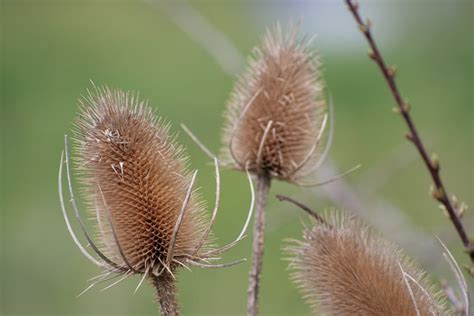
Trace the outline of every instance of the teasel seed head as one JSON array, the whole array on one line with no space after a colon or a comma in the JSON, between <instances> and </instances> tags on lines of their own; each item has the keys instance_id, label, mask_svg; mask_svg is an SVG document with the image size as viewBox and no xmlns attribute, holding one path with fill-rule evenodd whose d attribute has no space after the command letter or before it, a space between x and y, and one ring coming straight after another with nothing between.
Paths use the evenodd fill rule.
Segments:
<instances>
[{"instance_id":1,"label":"teasel seed head","mask_svg":"<svg viewBox=\"0 0 474 316\"><path fill-rule=\"evenodd\" d=\"M108 218L112 221L116 236L125 257L134 269L143 273L148 269L152 271L160 271L164 269L175 225L192 179L192 174L187 166L188 158L170 133L170 126L154 116L152 110L144 102L139 102L136 96L119 91L115 91L105 88L98 89L98 93L82 100L81 113L77 121L77 165L85 191L84 196L93 215L96 215L99 231L98 237L106 254L114 261L124 266L124 260L119 252ZM205 206L197 191L193 188L174 248L173 261L187 254L191 254L196 247L206 227L204 214ZM177 263L170 264L171 271Z\"/></svg>"},{"instance_id":2,"label":"teasel seed head","mask_svg":"<svg viewBox=\"0 0 474 316\"><path fill-rule=\"evenodd\" d=\"M343 212L333 211L323 216L322 222L313 227L304 229L303 239L288 247L290 266L293 270L292 277L315 312L327 315L449 315L442 298L442 292L429 281L425 272L400 249L386 240L359 220Z\"/></svg>"},{"instance_id":3,"label":"teasel seed head","mask_svg":"<svg viewBox=\"0 0 474 316\"><path fill-rule=\"evenodd\" d=\"M246 71L234 87L225 114L225 122L223 136L223 146L221 152L224 161L239 169L247 169L256 174L268 173L270 176L291 182L297 182L312 174L318 166L324 155L327 136L326 130L328 125L328 109L324 94L324 85L321 78L320 62L318 57L311 47L311 39L297 40L297 26L291 25L288 32L284 34L277 23L273 28L267 32L260 47L255 48L255 52Z\"/></svg>"},{"instance_id":4,"label":"teasel seed head","mask_svg":"<svg viewBox=\"0 0 474 316\"><path fill-rule=\"evenodd\" d=\"M81 111L76 123L76 165L83 188L83 196L98 227L97 246L89 235L83 223L74 197L69 160L67 136L65 135L67 180L71 204L82 231L96 256L91 255L81 244L76 236L68 219L62 181L63 156L61 160L59 175L59 189L61 205L68 229L76 244L87 258L109 272L124 274L124 278L134 274L142 274L139 286L146 277L156 285L166 282L157 292L165 297L173 286L174 272L178 267L192 265L203 267L225 267L244 261L240 260L226 264L212 264L218 255L230 249L243 238L248 220L238 238L232 242L219 248L214 247L211 231L219 207L220 183L219 168L215 158L216 184L216 200L210 220L206 220L205 205L198 191L194 187L197 171L191 172L188 166L188 158L170 133L169 125L157 118L147 104L139 101L137 95L107 88L94 87L94 91L80 101ZM164 313L169 307L161 305ZM253 200L249 212L253 210Z\"/></svg>"}]
</instances>

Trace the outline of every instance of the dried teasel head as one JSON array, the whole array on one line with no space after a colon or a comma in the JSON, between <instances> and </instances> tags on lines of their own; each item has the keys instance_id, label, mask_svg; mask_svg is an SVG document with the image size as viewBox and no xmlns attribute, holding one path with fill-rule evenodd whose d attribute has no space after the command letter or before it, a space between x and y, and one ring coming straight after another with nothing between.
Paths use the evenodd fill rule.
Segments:
<instances>
[{"instance_id":1,"label":"dried teasel head","mask_svg":"<svg viewBox=\"0 0 474 316\"><path fill-rule=\"evenodd\" d=\"M324 85L321 79L320 63L317 56L310 46L311 40L306 39L299 41L297 37L297 27L292 25L289 31L284 35L278 23L272 30L268 30L261 46L256 48L247 70L233 89L225 114L226 123L224 127L222 152L223 160L239 169L247 169L256 174L266 173L273 177L296 183L310 175L318 168L326 152L328 116L327 105L324 94Z\"/></svg>"},{"instance_id":2,"label":"dried teasel head","mask_svg":"<svg viewBox=\"0 0 474 316\"><path fill-rule=\"evenodd\" d=\"M426 275L403 251L384 239L360 221L346 213L334 211L319 219L320 223L312 228L306 228L303 234L303 240L289 247L290 265L293 269L292 277L316 313L328 315L447 315L448 312L441 298L441 292L430 283Z\"/></svg>"},{"instance_id":3,"label":"dried teasel head","mask_svg":"<svg viewBox=\"0 0 474 316\"><path fill-rule=\"evenodd\" d=\"M67 225L74 240L86 257L109 272L124 273L124 278L134 274L143 274L142 281L147 277L155 281L162 276L166 279L174 278L173 273L179 266L195 265L203 267L221 267L233 264L210 264L209 260L236 244L243 236L247 223L236 240L220 248L212 248L210 234L219 206L219 169L216 161L216 202L210 220L206 223L205 206L194 185L197 172L189 171L186 155L169 131L169 125L156 118L151 109L134 95L117 90L113 91L108 88L95 88L94 92L81 100L81 112L77 121L76 139L77 167L84 190L83 194L91 214L97 221L99 243L95 244L83 225L73 194L66 136L66 163L68 187L73 209L87 240L97 256L92 256L79 242L72 229L66 213L66 207L62 193L62 157L59 178L60 199ZM107 274L98 279L103 280Z\"/></svg>"}]
</instances>

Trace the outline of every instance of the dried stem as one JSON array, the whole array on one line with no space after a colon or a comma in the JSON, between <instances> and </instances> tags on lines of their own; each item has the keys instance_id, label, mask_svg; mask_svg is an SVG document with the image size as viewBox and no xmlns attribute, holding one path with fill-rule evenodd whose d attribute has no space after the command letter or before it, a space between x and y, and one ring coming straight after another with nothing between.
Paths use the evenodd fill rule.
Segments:
<instances>
[{"instance_id":1,"label":"dried stem","mask_svg":"<svg viewBox=\"0 0 474 316\"><path fill-rule=\"evenodd\" d=\"M319 222L323 224L327 224L324 218L319 214L305 205L300 202L299 202L292 198L283 195L277 194L276 196L278 200L283 201L287 201L297 206L306 212L315 219Z\"/></svg>"},{"instance_id":2,"label":"dried stem","mask_svg":"<svg viewBox=\"0 0 474 316\"><path fill-rule=\"evenodd\" d=\"M158 276L151 275L151 279L152 283L156 289L157 293L157 298L160 304L161 310L161 314L164 316L177 316L180 314L176 296L176 288L175 281L171 275L171 274L165 272Z\"/></svg>"},{"instance_id":3,"label":"dried stem","mask_svg":"<svg viewBox=\"0 0 474 316\"><path fill-rule=\"evenodd\" d=\"M409 104L403 99L396 83L395 76L395 68L387 66L382 55L379 50L372 35L369 21L364 22L361 17L358 10L358 4L351 0L345 0L362 33L365 37L370 47L369 54L370 58L377 64L384 77L395 100L398 106L397 110L403 118L409 130L406 136L408 140L412 142L417 149L430 174L436 189L433 193L434 198L443 205L449 215L449 217L462 241L464 246L470 257L472 262L474 262L474 244L469 238L464 227L459 213L453 205L449 197L440 175L440 166L438 160L430 158L422 141L418 133L413 120L409 112L410 110Z\"/></svg>"},{"instance_id":4,"label":"dried stem","mask_svg":"<svg viewBox=\"0 0 474 316\"><path fill-rule=\"evenodd\" d=\"M264 246L265 215L265 209L268 197L271 181L271 177L267 174L260 174L257 178L257 192L256 209L253 234L252 259L252 264L249 276L248 298L247 315L254 316L258 314L258 301L260 277L262 269Z\"/></svg>"}]
</instances>

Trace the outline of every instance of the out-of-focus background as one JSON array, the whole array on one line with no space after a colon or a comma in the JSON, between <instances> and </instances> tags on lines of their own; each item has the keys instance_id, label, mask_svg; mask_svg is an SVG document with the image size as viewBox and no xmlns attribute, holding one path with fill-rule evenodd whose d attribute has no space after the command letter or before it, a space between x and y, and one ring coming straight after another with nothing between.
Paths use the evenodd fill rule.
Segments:
<instances>
[{"instance_id":1,"label":"out-of-focus background","mask_svg":"<svg viewBox=\"0 0 474 316\"><path fill-rule=\"evenodd\" d=\"M162 2L158 0L4 0L1 5L1 98L0 102L1 160L1 218L0 315L152 315L157 313L152 287L145 284L136 295L131 294L139 280L136 276L102 293L102 285L77 298L77 294L89 285L86 280L100 272L80 254L69 236L60 211L57 190L57 174L64 133L70 132L77 109L77 98L95 83L140 92L161 115L171 121L176 132L180 130L179 123L184 122L214 151L218 151L223 110L236 76L245 67L241 62L261 38L266 27L278 20L285 24L291 18L302 18L301 33L317 34L315 45L324 60L324 75L335 106L335 136L328 161L321 169L320 180L361 163L362 168L338 182L318 188L302 189L279 183L273 184L269 205L261 299L261 315L309 315L309 309L289 279L283 248L286 238L300 238L303 214L292 206L275 201L276 192L292 195L319 211L334 206L354 211L376 227L388 238L400 244L437 279L452 279L452 274L441 256L441 248L434 240L435 233L446 242L462 264L468 261L451 224L428 195L430 179L414 149L404 139L405 127L401 119L392 113L393 102L378 70L368 59L366 44L342 1L218 1ZM473 4L471 0L362 1L362 14L371 18L377 40L388 61L399 67L398 80L403 93L413 105L412 114L429 149L439 154L442 164L442 173L448 189L473 207ZM228 269L179 271L179 290L183 315L243 315L246 308L246 293L249 262ZM246 215L249 199L245 175L231 171L223 171L222 206L214 230L221 244L236 236ZM206 158L182 131L178 139L189 148L193 167L200 170L199 181L206 199L212 204L214 188L213 174ZM223 258L227 260L250 256L249 237ZM473 236L474 228L472 210L463 220Z\"/></svg>"}]
</instances>

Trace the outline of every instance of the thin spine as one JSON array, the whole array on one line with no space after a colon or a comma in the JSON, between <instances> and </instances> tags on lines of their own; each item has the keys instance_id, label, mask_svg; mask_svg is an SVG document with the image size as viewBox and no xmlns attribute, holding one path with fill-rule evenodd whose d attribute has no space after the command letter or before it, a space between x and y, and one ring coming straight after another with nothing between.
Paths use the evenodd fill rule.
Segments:
<instances>
[{"instance_id":1,"label":"thin spine","mask_svg":"<svg viewBox=\"0 0 474 316\"><path fill-rule=\"evenodd\" d=\"M245 233L247 229L251 219L255 206L255 192L250 173L249 173L247 169L247 176L251 192L251 201L248 214L245 222L240 233L236 239L230 243L226 245L216 249L214 249L205 253L204 256L208 256L214 254L219 254L233 247L234 246L241 240L245 237Z\"/></svg>"},{"instance_id":2,"label":"thin spine","mask_svg":"<svg viewBox=\"0 0 474 316\"><path fill-rule=\"evenodd\" d=\"M242 259L241 259L227 263L217 264L211 264L203 263L196 261L187 261L192 265L194 265L203 268L225 268L233 266L241 263L246 261L246 259L244 258Z\"/></svg>"},{"instance_id":3,"label":"thin spine","mask_svg":"<svg viewBox=\"0 0 474 316\"><path fill-rule=\"evenodd\" d=\"M469 289L465 278L456 260L450 251L440 238L436 237L440 243L444 250L443 256L447 262L450 268L454 274L457 282L460 288L462 295L463 306L462 307L462 312L463 316L468 316L470 313L470 302ZM455 305L457 304L452 304Z\"/></svg>"},{"instance_id":4,"label":"thin spine","mask_svg":"<svg viewBox=\"0 0 474 316\"><path fill-rule=\"evenodd\" d=\"M169 266L173 257L174 253L174 249L178 233L182 223L192 192L193 187L197 173L197 170L193 173L192 178L190 184L183 202L181 210L177 220L174 227L171 240L169 245L168 250L165 267L169 268L171 266Z\"/></svg>"},{"instance_id":5,"label":"thin spine","mask_svg":"<svg viewBox=\"0 0 474 316\"><path fill-rule=\"evenodd\" d=\"M261 157L265 143L267 137L272 125L273 125L273 121L271 120L270 120L267 125L265 129L259 146L257 154L257 159L256 161L257 167L262 168L262 166L260 166L261 161Z\"/></svg>"},{"instance_id":6,"label":"thin spine","mask_svg":"<svg viewBox=\"0 0 474 316\"><path fill-rule=\"evenodd\" d=\"M132 266L126 257L124 253L120 243L114 226L112 220L110 213L110 211L107 205L105 199L105 195L104 197L103 192L99 184L97 184L102 200L104 204L104 207L106 211L106 215L116 244L117 248L122 259L130 271L137 272Z\"/></svg>"},{"instance_id":7,"label":"thin spine","mask_svg":"<svg viewBox=\"0 0 474 316\"><path fill-rule=\"evenodd\" d=\"M249 172L247 167L245 167L246 173L249 184L251 195L251 201L248 214L245 222L240 233L236 239L230 243L226 245L216 249L204 253L204 256L221 253L231 248L238 242L243 239L246 231L250 222L255 206L255 192L250 172ZM199 139L185 124L181 124L182 128L201 150L209 157L214 160L215 164L216 172L216 186L220 188L220 177L218 167L219 162L217 158ZM216 206L220 202L217 200L217 196L221 192L216 187ZM215 218L214 211L211 220L212 224ZM197 255L195 253L193 256Z\"/></svg>"},{"instance_id":8,"label":"thin spine","mask_svg":"<svg viewBox=\"0 0 474 316\"><path fill-rule=\"evenodd\" d=\"M363 165L359 164L347 170L342 173L328 179L322 181L314 182L301 182L299 181L295 182L296 185L302 187L315 187L324 185L329 184L338 180L350 174L358 169Z\"/></svg>"},{"instance_id":9,"label":"thin spine","mask_svg":"<svg viewBox=\"0 0 474 316\"><path fill-rule=\"evenodd\" d=\"M417 316L420 316L420 313L417 302L412 289L408 281L407 277L408 275L404 270L400 262L397 261L398 264L402 274L403 280L406 286L409 293L411 299L413 303L416 313Z\"/></svg>"},{"instance_id":10,"label":"thin spine","mask_svg":"<svg viewBox=\"0 0 474 316\"><path fill-rule=\"evenodd\" d=\"M311 158L316 149L320 142L324 131L326 127L328 116L329 115L325 114L323 120L322 125L315 142L314 144L306 156L299 164L287 177L291 177L297 173L300 169L304 167Z\"/></svg>"},{"instance_id":11,"label":"thin spine","mask_svg":"<svg viewBox=\"0 0 474 316\"><path fill-rule=\"evenodd\" d=\"M214 156L213 161L214 159L215 171L216 186L215 199L215 203L214 207L209 224L201 239L194 252L193 255L196 255L208 238L213 225L215 221L220 204L220 175L218 161Z\"/></svg>"},{"instance_id":12,"label":"thin spine","mask_svg":"<svg viewBox=\"0 0 474 316\"><path fill-rule=\"evenodd\" d=\"M235 133L236 130L241 121L250 107L253 103L254 101L261 92L263 89L263 87L260 87L248 102L244 108L238 119L236 121L232 129L231 134L229 141L229 151L232 157L237 164L242 168L244 167L242 163L237 159L233 150L233 144Z\"/></svg>"}]
</instances>

